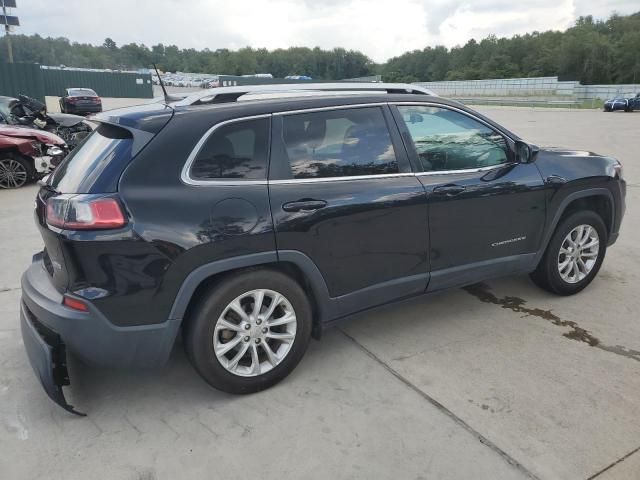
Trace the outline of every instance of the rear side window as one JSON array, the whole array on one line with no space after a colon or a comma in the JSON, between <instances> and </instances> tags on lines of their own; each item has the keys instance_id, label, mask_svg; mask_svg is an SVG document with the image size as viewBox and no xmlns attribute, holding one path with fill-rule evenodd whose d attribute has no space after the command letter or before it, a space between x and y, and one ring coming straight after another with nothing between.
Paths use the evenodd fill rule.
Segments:
<instances>
[{"instance_id":1,"label":"rear side window","mask_svg":"<svg viewBox=\"0 0 640 480\"><path fill-rule=\"evenodd\" d=\"M93 188L98 188L103 192L116 191L118 180L122 172L131 160L133 140L131 133L126 129L106 124L102 124L90 134L70 153L56 170L51 174L50 185L61 193L94 193Z\"/></svg>"},{"instance_id":2,"label":"rear side window","mask_svg":"<svg viewBox=\"0 0 640 480\"><path fill-rule=\"evenodd\" d=\"M287 115L283 117L283 132L282 139L284 146L281 155L285 156L284 162L288 167L284 173L285 177L298 179L372 175L398 173L398 163L383 113L379 107L367 107Z\"/></svg>"},{"instance_id":3,"label":"rear side window","mask_svg":"<svg viewBox=\"0 0 640 480\"><path fill-rule=\"evenodd\" d=\"M234 122L215 129L199 150L190 171L191 178L199 180L232 179L243 180L266 180L269 130L269 118L256 119Z\"/></svg>"}]
</instances>

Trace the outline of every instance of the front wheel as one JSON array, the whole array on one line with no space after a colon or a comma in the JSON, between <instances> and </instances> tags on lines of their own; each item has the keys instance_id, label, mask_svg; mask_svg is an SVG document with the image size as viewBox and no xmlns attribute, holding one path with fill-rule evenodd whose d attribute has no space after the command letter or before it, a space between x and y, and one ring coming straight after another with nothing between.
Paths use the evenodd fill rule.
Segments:
<instances>
[{"instance_id":1,"label":"front wheel","mask_svg":"<svg viewBox=\"0 0 640 480\"><path fill-rule=\"evenodd\" d=\"M574 213L563 220L557 228L552 237L541 261L537 268L531 275L532 280L543 289L559 295L572 295L582 290L594 279L600 268L605 255L607 242L607 230L601 217L593 211L586 210Z\"/></svg>"},{"instance_id":2,"label":"front wheel","mask_svg":"<svg viewBox=\"0 0 640 480\"><path fill-rule=\"evenodd\" d=\"M4 152L0 152L0 189L11 189L20 188L35 177L35 170L31 162L27 159L12 153Z\"/></svg>"},{"instance_id":3,"label":"front wheel","mask_svg":"<svg viewBox=\"0 0 640 480\"><path fill-rule=\"evenodd\" d=\"M184 335L186 352L191 362L200 375L213 387L230 393L243 394L256 392L272 386L287 376L300 361L305 352L309 342L312 324L311 308L303 290L295 281L280 272L269 270L256 270L227 276L210 290L193 312L185 328Z\"/></svg>"}]
</instances>

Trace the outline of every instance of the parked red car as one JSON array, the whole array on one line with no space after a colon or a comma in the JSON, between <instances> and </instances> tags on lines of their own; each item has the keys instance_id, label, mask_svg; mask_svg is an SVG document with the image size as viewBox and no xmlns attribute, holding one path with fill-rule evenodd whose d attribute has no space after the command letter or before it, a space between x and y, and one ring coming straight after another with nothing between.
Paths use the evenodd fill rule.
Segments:
<instances>
[{"instance_id":1,"label":"parked red car","mask_svg":"<svg viewBox=\"0 0 640 480\"><path fill-rule=\"evenodd\" d=\"M55 134L45 131L26 127L0 124L0 189L20 188L29 182L42 177L54 170L68 152L68 148L64 140Z\"/></svg>"}]
</instances>

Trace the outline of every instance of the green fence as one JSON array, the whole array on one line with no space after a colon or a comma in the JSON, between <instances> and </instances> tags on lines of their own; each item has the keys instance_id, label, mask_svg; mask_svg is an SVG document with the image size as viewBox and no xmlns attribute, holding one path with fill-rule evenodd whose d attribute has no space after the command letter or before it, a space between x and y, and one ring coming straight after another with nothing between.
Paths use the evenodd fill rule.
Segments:
<instances>
[{"instance_id":1,"label":"green fence","mask_svg":"<svg viewBox=\"0 0 640 480\"><path fill-rule=\"evenodd\" d=\"M0 96L5 96L16 97L20 94L25 94L44 101L45 93L44 80L39 65L31 64L17 63L11 64L0 62Z\"/></svg>"},{"instance_id":2,"label":"green fence","mask_svg":"<svg viewBox=\"0 0 640 480\"><path fill-rule=\"evenodd\" d=\"M44 96L61 96L65 88L80 87L90 88L96 91L100 97L153 98L151 75L147 74L116 72L101 72L49 69L42 69L39 65L22 63L0 63L0 96L10 96L14 97L21 93L44 101Z\"/></svg>"},{"instance_id":3,"label":"green fence","mask_svg":"<svg viewBox=\"0 0 640 480\"><path fill-rule=\"evenodd\" d=\"M65 88L74 87L92 88L99 96L104 97L153 98L151 75L145 74L114 72L101 72L66 70L49 69L41 69L44 82L45 95L54 96L62 96Z\"/></svg>"}]
</instances>

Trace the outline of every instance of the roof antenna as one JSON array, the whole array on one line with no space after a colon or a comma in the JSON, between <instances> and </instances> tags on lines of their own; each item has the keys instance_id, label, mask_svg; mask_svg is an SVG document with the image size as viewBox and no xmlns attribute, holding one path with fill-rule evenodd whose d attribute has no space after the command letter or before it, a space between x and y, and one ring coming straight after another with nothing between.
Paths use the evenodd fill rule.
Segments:
<instances>
[{"instance_id":1,"label":"roof antenna","mask_svg":"<svg viewBox=\"0 0 640 480\"><path fill-rule=\"evenodd\" d=\"M163 91L165 102L166 104L177 101L182 100L182 98L169 95L164 84L159 72L155 63L152 63L153 66L158 77L158 80L161 87Z\"/></svg>"}]
</instances>

